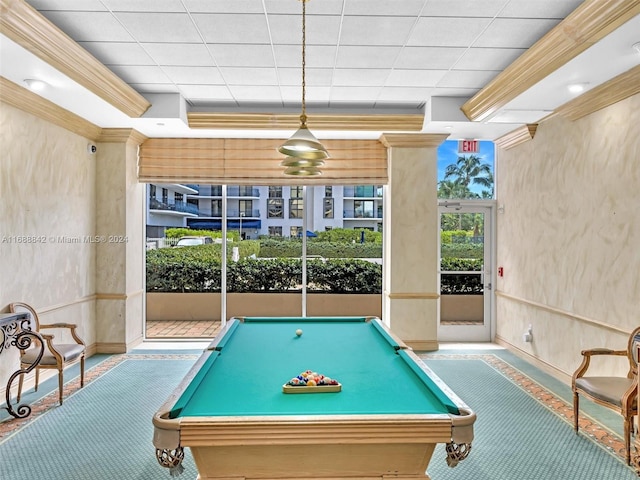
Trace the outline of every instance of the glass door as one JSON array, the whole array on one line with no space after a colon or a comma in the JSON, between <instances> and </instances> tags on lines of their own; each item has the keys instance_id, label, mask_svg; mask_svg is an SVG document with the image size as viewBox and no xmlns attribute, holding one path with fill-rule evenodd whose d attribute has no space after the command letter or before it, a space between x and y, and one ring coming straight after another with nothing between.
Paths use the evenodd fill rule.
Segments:
<instances>
[{"instance_id":1,"label":"glass door","mask_svg":"<svg viewBox=\"0 0 640 480\"><path fill-rule=\"evenodd\" d=\"M480 342L491 341L492 333L492 263L493 242L492 229L493 207L472 205L464 202L444 201L439 204L440 234L440 257L439 286L440 290L438 339L442 341L457 342Z\"/></svg>"}]
</instances>

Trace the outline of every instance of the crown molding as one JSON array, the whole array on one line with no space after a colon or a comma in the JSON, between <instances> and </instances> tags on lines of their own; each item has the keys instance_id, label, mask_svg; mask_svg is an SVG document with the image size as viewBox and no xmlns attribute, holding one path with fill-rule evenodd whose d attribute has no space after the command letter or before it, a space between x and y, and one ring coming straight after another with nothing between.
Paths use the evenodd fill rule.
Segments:
<instances>
[{"instance_id":1,"label":"crown molding","mask_svg":"<svg viewBox=\"0 0 640 480\"><path fill-rule=\"evenodd\" d=\"M554 113L574 121L601 109L611 105L634 95L640 93L640 65L635 67L592 89L580 96L564 104L556 109Z\"/></svg>"},{"instance_id":2,"label":"crown molding","mask_svg":"<svg viewBox=\"0 0 640 480\"><path fill-rule=\"evenodd\" d=\"M504 135L495 140L494 143L500 148L507 150L523 143L531 140L534 138L538 125L536 124L527 124Z\"/></svg>"},{"instance_id":3,"label":"crown molding","mask_svg":"<svg viewBox=\"0 0 640 480\"><path fill-rule=\"evenodd\" d=\"M22 0L0 0L0 32L18 44L130 117L140 117L151 105L146 99L90 54L32 7Z\"/></svg>"},{"instance_id":4,"label":"crown molding","mask_svg":"<svg viewBox=\"0 0 640 480\"><path fill-rule=\"evenodd\" d=\"M140 145L147 140L146 136L134 129L130 128L105 128L101 130L100 136L95 140L102 143L131 143L134 145Z\"/></svg>"},{"instance_id":5,"label":"crown molding","mask_svg":"<svg viewBox=\"0 0 640 480\"><path fill-rule=\"evenodd\" d=\"M98 126L38 95L26 88L20 86L10 81L4 77L0 77L0 102L5 103L72 132L95 141L99 138L102 129Z\"/></svg>"},{"instance_id":6,"label":"crown molding","mask_svg":"<svg viewBox=\"0 0 640 480\"><path fill-rule=\"evenodd\" d=\"M482 120L494 113L547 76L640 13L640 0L586 0L573 12L537 42L461 107L465 115L472 121Z\"/></svg>"},{"instance_id":7,"label":"crown molding","mask_svg":"<svg viewBox=\"0 0 640 480\"><path fill-rule=\"evenodd\" d=\"M390 134L384 133L379 140L386 148L429 148L438 147L450 134Z\"/></svg>"},{"instance_id":8,"label":"crown molding","mask_svg":"<svg viewBox=\"0 0 640 480\"><path fill-rule=\"evenodd\" d=\"M365 131L421 131L424 123L424 114L320 114L308 113L307 124L311 130L342 130ZM246 113L188 112L187 116L189 127L196 129L200 128L211 129L272 129L281 130L297 129L300 124L300 114Z\"/></svg>"}]
</instances>

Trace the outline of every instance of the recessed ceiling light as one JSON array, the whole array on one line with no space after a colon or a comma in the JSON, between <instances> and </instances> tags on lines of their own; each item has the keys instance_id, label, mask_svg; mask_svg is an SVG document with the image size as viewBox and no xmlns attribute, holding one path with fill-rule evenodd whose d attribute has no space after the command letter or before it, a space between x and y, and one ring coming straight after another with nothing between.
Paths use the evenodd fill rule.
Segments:
<instances>
[{"instance_id":1,"label":"recessed ceiling light","mask_svg":"<svg viewBox=\"0 0 640 480\"><path fill-rule=\"evenodd\" d=\"M632 45L632 47L638 55L639 53L640 55L640 42L636 42L636 43Z\"/></svg>"},{"instance_id":2,"label":"recessed ceiling light","mask_svg":"<svg viewBox=\"0 0 640 480\"><path fill-rule=\"evenodd\" d=\"M35 79L25 79L24 82L32 91L42 91L46 88L48 84L45 82L41 80Z\"/></svg>"},{"instance_id":3,"label":"recessed ceiling light","mask_svg":"<svg viewBox=\"0 0 640 480\"><path fill-rule=\"evenodd\" d=\"M568 86L569 91L572 93L579 93L584 92L588 85L588 83L575 83L577 84L572 84Z\"/></svg>"}]
</instances>

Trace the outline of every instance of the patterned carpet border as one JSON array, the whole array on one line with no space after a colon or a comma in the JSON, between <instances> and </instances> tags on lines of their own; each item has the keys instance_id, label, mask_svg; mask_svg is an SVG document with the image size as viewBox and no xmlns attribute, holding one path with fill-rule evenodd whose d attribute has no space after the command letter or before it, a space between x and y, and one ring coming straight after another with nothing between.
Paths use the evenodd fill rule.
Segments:
<instances>
[{"instance_id":1,"label":"patterned carpet border","mask_svg":"<svg viewBox=\"0 0 640 480\"><path fill-rule=\"evenodd\" d=\"M94 381L107 372L126 360L196 360L200 356L197 354L121 354L114 355L85 371L85 386ZM58 406L58 392L55 390L30 405L31 409L31 413L28 417L19 419L10 417L0 423L0 444L19 430L32 422L41 415L46 413L52 408ZM80 387L80 376L64 384L63 389L63 401L79 391Z\"/></svg>"},{"instance_id":2,"label":"patterned carpet border","mask_svg":"<svg viewBox=\"0 0 640 480\"><path fill-rule=\"evenodd\" d=\"M568 424L573 430L573 405L555 394L501 358L493 354L420 354L419 357L424 360L435 359L480 359L500 373L506 378ZM622 438L589 416L584 415L581 410L578 421L580 433L585 434L593 441L626 464L624 442Z\"/></svg>"},{"instance_id":3,"label":"patterned carpet border","mask_svg":"<svg viewBox=\"0 0 640 480\"><path fill-rule=\"evenodd\" d=\"M573 406L501 358L493 354L419 354L423 360L454 359L478 359L483 361L501 374L568 424L573 428ZM625 452L623 439L593 419L581 413L579 419L580 431L613 455L625 462ZM85 372L85 384L92 382L125 360L197 360L199 354L155 354L125 354L115 355L106 359ZM31 404L32 412L29 417L21 419L10 418L0 422L0 443L51 409L58 405L58 394L55 390ZM63 395L65 399L79 391L79 377L64 384Z\"/></svg>"}]
</instances>

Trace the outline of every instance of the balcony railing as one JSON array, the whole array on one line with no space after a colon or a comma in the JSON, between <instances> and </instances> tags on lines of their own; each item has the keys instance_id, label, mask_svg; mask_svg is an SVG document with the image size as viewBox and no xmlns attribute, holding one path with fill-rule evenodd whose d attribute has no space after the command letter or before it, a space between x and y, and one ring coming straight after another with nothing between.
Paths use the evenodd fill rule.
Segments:
<instances>
[{"instance_id":1,"label":"balcony railing","mask_svg":"<svg viewBox=\"0 0 640 480\"><path fill-rule=\"evenodd\" d=\"M256 209L257 210L245 211L241 212L237 210L229 210L227 214L227 218L232 219L236 219L241 217L240 213L242 213L242 218L260 218L261 214L260 210ZM213 212L209 214L204 213L200 216L203 216L213 218L222 218L222 212Z\"/></svg>"},{"instance_id":2,"label":"balcony railing","mask_svg":"<svg viewBox=\"0 0 640 480\"><path fill-rule=\"evenodd\" d=\"M376 215L374 212L367 211L343 210L343 219L382 219L382 212L378 212Z\"/></svg>"},{"instance_id":3,"label":"balcony railing","mask_svg":"<svg viewBox=\"0 0 640 480\"><path fill-rule=\"evenodd\" d=\"M381 187L367 186L346 186L343 190L343 196L346 198L383 198L383 191Z\"/></svg>"},{"instance_id":4,"label":"balcony railing","mask_svg":"<svg viewBox=\"0 0 640 480\"><path fill-rule=\"evenodd\" d=\"M193 214L198 215L199 211L197 206L191 204L181 203L180 202L176 203L166 203L158 200L152 197L149 202L149 209L151 210L172 211L176 212Z\"/></svg>"}]
</instances>

